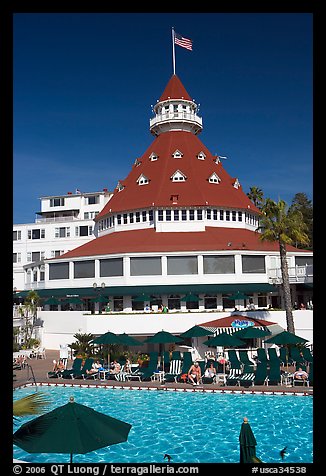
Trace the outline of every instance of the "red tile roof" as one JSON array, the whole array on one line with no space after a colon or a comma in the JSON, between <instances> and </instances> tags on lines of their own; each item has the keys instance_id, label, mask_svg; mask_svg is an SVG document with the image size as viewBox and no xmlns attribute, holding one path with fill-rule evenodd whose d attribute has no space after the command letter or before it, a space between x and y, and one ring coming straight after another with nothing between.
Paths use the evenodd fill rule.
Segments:
<instances>
[{"instance_id":1,"label":"red tile roof","mask_svg":"<svg viewBox=\"0 0 326 476\"><path fill-rule=\"evenodd\" d=\"M253 318L240 314L233 314L230 316L206 322L200 324L200 326L205 327L217 327L215 328L224 327L232 327L231 324L235 319L250 321L254 322L254 326L267 326L275 324L275 322L268 321L266 320Z\"/></svg>"},{"instance_id":2,"label":"red tile roof","mask_svg":"<svg viewBox=\"0 0 326 476\"><path fill-rule=\"evenodd\" d=\"M241 186L237 189L233 186L235 179L226 172L221 163L215 164L215 158L198 137L190 132L180 131L169 131L159 135L138 160L139 165L134 164L127 178L121 181L125 187L122 191L114 190L113 196L96 218L96 222L109 213L119 212L152 207L189 207L193 206L218 207L227 207L231 209L242 209L260 213L244 192ZM178 169L187 177L185 182L172 182L171 177ZM142 173L149 181L148 185L138 185L137 180ZM209 183L209 178L215 172L220 179L220 184ZM172 154L177 150L182 151L182 158L174 158ZM158 156L157 160L151 161L149 157L153 152ZM206 157L203 161L196 157L203 151ZM172 204L172 196L177 196L177 203Z\"/></svg>"},{"instance_id":3,"label":"red tile roof","mask_svg":"<svg viewBox=\"0 0 326 476\"><path fill-rule=\"evenodd\" d=\"M243 250L267 252L272 251L279 251L278 243L263 242L259 240L259 234L248 230L232 228L207 227L205 232L157 232L153 229L142 229L130 231L116 232L102 236L83 245L60 256L60 258L84 257L100 255L107 255L119 253L147 253L201 251L208 251L215 252L223 250L231 251L234 250ZM287 246L287 251L302 251L291 246Z\"/></svg>"},{"instance_id":4,"label":"red tile roof","mask_svg":"<svg viewBox=\"0 0 326 476\"><path fill-rule=\"evenodd\" d=\"M176 74L174 74L169 81L164 91L161 96L159 101L163 101L169 99L183 99L187 100L192 101L192 99L187 92L182 83Z\"/></svg>"}]
</instances>

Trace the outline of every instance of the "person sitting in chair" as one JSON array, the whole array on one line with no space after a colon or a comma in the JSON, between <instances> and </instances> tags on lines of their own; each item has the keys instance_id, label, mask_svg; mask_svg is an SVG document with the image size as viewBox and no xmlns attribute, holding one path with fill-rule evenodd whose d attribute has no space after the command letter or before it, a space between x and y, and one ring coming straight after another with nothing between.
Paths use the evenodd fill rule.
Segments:
<instances>
[{"instance_id":1,"label":"person sitting in chair","mask_svg":"<svg viewBox=\"0 0 326 476\"><path fill-rule=\"evenodd\" d=\"M297 371L293 374L293 379L296 380L302 380L304 381L308 379L308 375L307 372L303 371L301 367L299 367Z\"/></svg>"},{"instance_id":2,"label":"person sitting in chair","mask_svg":"<svg viewBox=\"0 0 326 476\"><path fill-rule=\"evenodd\" d=\"M188 378L191 384L192 383L195 387L195 385L199 385L199 383L201 379L201 370L198 362L196 361L195 361L190 368L188 372Z\"/></svg>"}]
</instances>

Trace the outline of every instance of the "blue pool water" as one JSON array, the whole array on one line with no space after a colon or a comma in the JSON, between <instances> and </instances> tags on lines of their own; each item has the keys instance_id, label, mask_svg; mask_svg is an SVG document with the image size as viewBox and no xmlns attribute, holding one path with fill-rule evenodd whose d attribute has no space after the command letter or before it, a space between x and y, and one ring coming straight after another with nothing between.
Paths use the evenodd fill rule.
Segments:
<instances>
[{"instance_id":1,"label":"blue pool water","mask_svg":"<svg viewBox=\"0 0 326 476\"><path fill-rule=\"evenodd\" d=\"M48 394L51 400L49 410L68 403L70 395L74 397L76 402L89 406L93 409L132 424L127 442L100 449L84 455L74 455L74 463L101 462L124 463L164 463L164 453L172 455L171 463L239 463L239 433L243 418L247 415L257 442L256 454L264 463L313 463L313 398L309 396L233 394L136 390L124 390L108 388L42 387L36 391ZM69 454L29 454L14 445L14 458L29 462L48 463L69 462ZM32 388L14 390L14 400L35 392ZM19 424L14 426L14 431L23 423L34 417L19 418ZM287 454L282 462L279 452L287 445Z\"/></svg>"}]
</instances>

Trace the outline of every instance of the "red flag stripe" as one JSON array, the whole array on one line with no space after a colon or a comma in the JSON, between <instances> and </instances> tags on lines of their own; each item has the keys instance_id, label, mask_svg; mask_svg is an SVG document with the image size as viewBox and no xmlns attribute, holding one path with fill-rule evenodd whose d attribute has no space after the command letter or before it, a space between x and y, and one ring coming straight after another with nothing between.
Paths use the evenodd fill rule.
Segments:
<instances>
[{"instance_id":1,"label":"red flag stripe","mask_svg":"<svg viewBox=\"0 0 326 476\"><path fill-rule=\"evenodd\" d=\"M192 40L187 38L183 37L177 33L176 32L174 37L175 41L175 44L192 51Z\"/></svg>"}]
</instances>

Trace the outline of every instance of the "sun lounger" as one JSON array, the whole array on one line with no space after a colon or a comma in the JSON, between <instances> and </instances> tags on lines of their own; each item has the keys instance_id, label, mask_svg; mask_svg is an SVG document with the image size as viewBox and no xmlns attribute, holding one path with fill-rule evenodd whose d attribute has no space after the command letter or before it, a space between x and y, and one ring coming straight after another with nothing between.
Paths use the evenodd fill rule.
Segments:
<instances>
[{"instance_id":1,"label":"sun lounger","mask_svg":"<svg viewBox=\"0 0 326 476\"><path fill-rule=\"evenodd\" d=\"M269 358L269 363L271 364L272 360L274 363L274 361L278 363L280 366L281 362L281 359L277 353L276 348L272 347L271 347L267 350Z\"/></svg>"},{"instance_id":2,"label":"sun lounger","mask_svg":"<svg viewBox=\"0 0 326 476\"><path fill-rule=\"evenodd\" d=\"M71 369L66 369L62 372L61 377L65 379L66 378L72 378L72 374L81 370L83 359L81 358L75 358L73 362L72 367Z\"/></svg>"},{"instance_id":3,"label":"sun lounger","mask_svg":"<svg viewBox=\"0 0 326 476\"><path fill-rule=\"evenodd\" d=\"M255 372L244 372L239 378L238 382L239 386L248 387L252 385L254 385L255 377Z\"/></svg>"},{"instance_id":4,"label":"sun lounger","mask_svg":"<svg viewBox=\"0 0 326 476\"><path fill-rule=\"evenodd\" d=\"M242 371L243 365L239 359L235 350L233 349L229 349L228 352L228 360L230 364L230 368L233 369L241 369Z\"/></svg>"},{"instance_id":5,"label":"sun lounger","mask_svg":"<svg viewBox=\"0 0 326 476\"><path fill-rule=\"evenodd\" d=\"M94 362L94 359L92 358L87 358L83 366L79 371L75 371L71 374L71 378L74 379L83 379L92 374L88 374L87 371L90 371Z\"/></svg>"},{"instance_id":6,"label":"sun lounger","mask_svg":"<svg viewBox=\"0 0 326 476\"><path fill-rule=\"evenodd\" d=\"M246 372L250 371L253 372L255 367L255 363L249 358L248 351L246 350L239 350L238 352L240 361L243 365L244 367L243 371Z\"/></svg>"},{"instance_id":7,"label":"sun lounger","mask_svg":"<svg viewBox=\"0 0 326 476\"><path fill-rule=\"evenodd\" d=\"M304 358L307 363L309 363L313 362L313 356L309 348L307 347L303 347L302 352Z\"/></svg>"},{"instance_id":8,"label":"sun lounger","mask_svg":"<svg viewBox=\"0 0 326 476\"><path fill-rule=\"evenodd\" d=\"M263 385L266 383L267 375L267 363L259 362L261 363L258 363L255 373L254 385Z\"/></svg>"},{"instance_id":9,"label":"sun lounger","mask_svg":"<svg viewBox=\"0 0 326 476\"><path fill-rule=\"evenodd\" d=\"M266 385L279 385L281 382L281 376L280 363L278 360L274 359L275 360L270 360L270 364L266 380L265 381Z\"/></svg>"},{"instance_id":10,"label":"sun lounger","mask_svg":"<svg viewBox=\"0 0 326 476\"><path fill-rule=\"evenodd\" d=\"M268 363L268 358L266 352L264 348L257 348L257 361L263 363Z\"/></svg>"},{"instance_id":11,"label":"sun lounger","mask_svg":"<svg viewBox=\"0 0 326 476\"><path fill-rule=\"evenodd\" d=\"M226 378L226 386L230 386L239 385L239 381L242 375L242 370L240 369L231 369L230 372Z\"/></svg>"},{"instance_id":12,"label":"sun lounger","mask_svg":"<svg viewBox=\"0 0 326 476\"><path fill-rule=\"evenodd\" d=\"M177 380L182 374L187 373L191 364L187 367L186 371L181 359L172 359L170 363L170 365L169 372L165 373L165 374L164 378L165 382L176 382Z\"/></svg>"}]
</instances>

